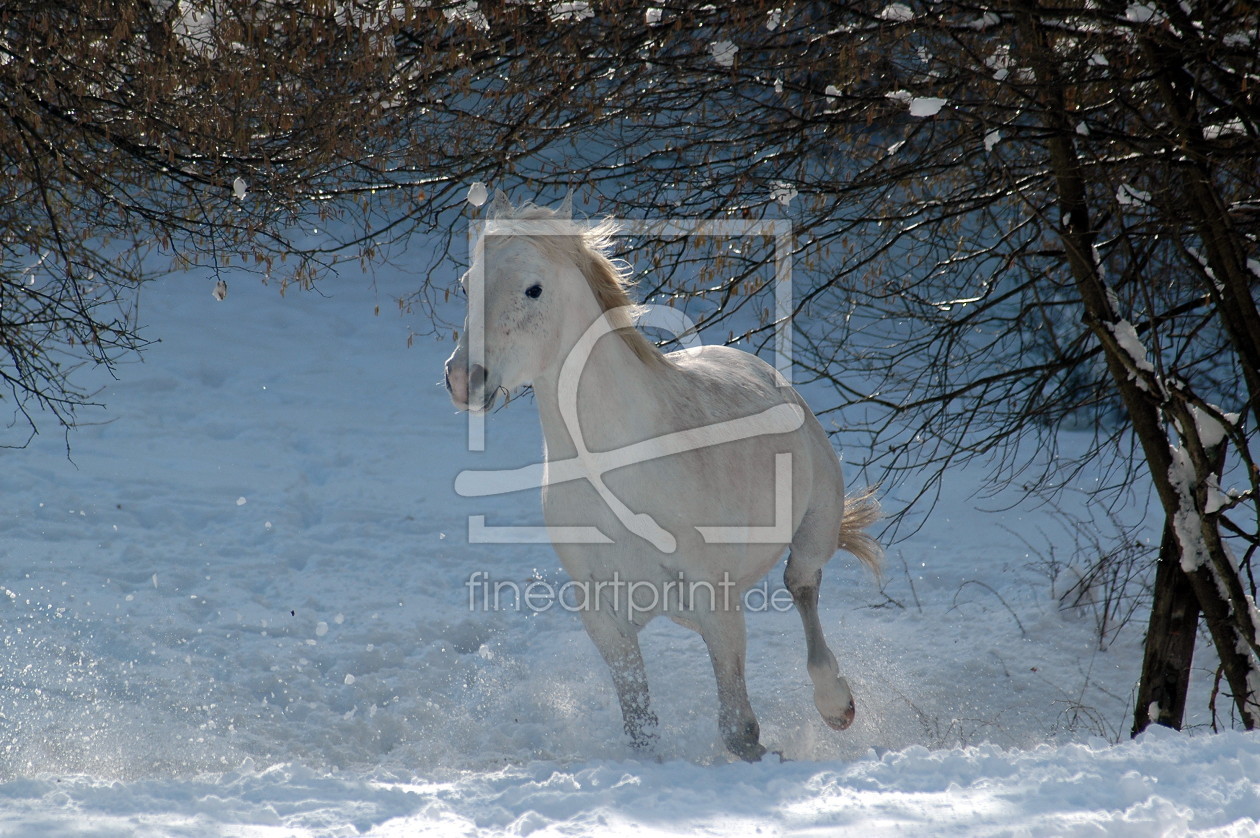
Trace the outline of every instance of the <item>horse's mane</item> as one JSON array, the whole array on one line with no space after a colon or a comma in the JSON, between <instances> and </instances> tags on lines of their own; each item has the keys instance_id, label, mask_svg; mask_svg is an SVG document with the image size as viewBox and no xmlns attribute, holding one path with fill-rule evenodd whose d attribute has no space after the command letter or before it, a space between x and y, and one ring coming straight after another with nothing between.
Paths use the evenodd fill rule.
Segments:
<instances>
[{"instance_id":1,"label":"horse's mane","mask_svg":"<svg viewBox=\"0 0 1260 838\"><path fill-rule=\"evenodd\" d=\"M514 209L505 201L496 197L486 235L522 235L551 258L561 257L570 261L584 277L613 329L639 359L648 364L667 364L667 359L651 341L635 328L634 324L643 308L629 297L628 289L632 286L632 267L626 262L610 258L614 237L620 226L611 216L592 227L576 224L567 213L528 203Z\"/></svg>"}]
</instances>

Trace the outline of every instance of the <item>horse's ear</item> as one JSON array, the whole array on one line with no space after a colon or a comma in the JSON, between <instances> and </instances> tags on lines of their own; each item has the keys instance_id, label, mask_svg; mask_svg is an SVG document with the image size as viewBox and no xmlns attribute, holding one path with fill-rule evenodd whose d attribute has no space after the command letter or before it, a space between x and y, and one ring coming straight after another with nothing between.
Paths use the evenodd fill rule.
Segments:
<instances>
[{"instance_id":1,"label":"horse's ear","mask_svg":"<svg viewBox=\"0 0 1260 838\"><path fill-rule=\"evenodd\" d=\"M573 216L573 189L570 187L558 210L558 216L566 220L571 220Z\"/></svg>"},{"instance_id":2,"label":"horse's ear","mask_svg":"<svg viewBox=\"0 0 1260 838\"><path fill-rule=\"evenodd\" d=\"M507 194L501 189L496 188L495 191L489 214L491 218L501 218L510 217L514 211Z\"/></svg>"}]
</instances>

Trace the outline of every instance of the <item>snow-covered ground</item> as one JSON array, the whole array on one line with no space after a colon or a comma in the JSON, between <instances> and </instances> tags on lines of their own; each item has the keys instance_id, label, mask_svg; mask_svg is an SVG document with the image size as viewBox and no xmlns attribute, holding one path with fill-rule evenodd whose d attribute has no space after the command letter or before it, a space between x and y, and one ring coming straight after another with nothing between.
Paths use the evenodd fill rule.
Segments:
<instances>
[{"instance_id":1,"label":"snow-covered ground","mask_svg":"<svg viewBox=\"0 0 1260 838\"><path fill-rule=\"evenodd\" d=\"M531 613L504 591L496 611L469 579L560 585L564 579L548 546L469 544L467 516L484 513L489 524L539 523L536 494L465 500L452 490L459 470L526 464L542 447L532 403L522 398L489 418L485 453L466 451L466 425L438 383L450 342L406 341L411 323L391 302L418 284L405 270L383 269L375 287L353 274L287 297L244 276L231 281L228 299L215 302L207 280L173 277L143 290L143 319L161 343L102 383L107 409L65 442L51 426L29 448L0 454L0 836L247 836L605 834L1254 835L1260 828L1260 737L1236 732L1126 735L1144 614L1100 652L1092 609L1060 609L1072 539L1045 513L983 512L971 497L976 478L961 474L922 531L889 551L886 580L878 585L842 553L828 569L822 594L824 623L858 700L858 722L846 733L829 731L813 709L797 615L751 602L748 683L766 744L787 759L734 763L718 741L714 681L699 638L664 620L643 635L663 741L655 759L634 754L625 742L609 679L574 615L560 606Z\"/></svg>"}]
</instances>

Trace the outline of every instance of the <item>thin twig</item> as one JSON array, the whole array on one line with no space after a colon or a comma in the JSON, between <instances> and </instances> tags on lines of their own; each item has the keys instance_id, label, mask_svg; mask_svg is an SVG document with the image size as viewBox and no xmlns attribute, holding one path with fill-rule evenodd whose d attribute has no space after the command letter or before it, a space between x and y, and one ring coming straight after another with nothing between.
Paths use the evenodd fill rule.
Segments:
<instances>
[{"instance_id":1,"label":"thin twig","mask_svg":"<svg viewBox=\"0 0 1260 838\"><path fill-rule=\"evenodd\" d=\"M988 584L978 580L968 580L960 586L954 597L951 608L957 607L957 595L968 585L974 584L983 588L990 592L999 600L1012 616L1020 631L1023 638L1027 638L1027 633L1015 610L1006 601L997 590Z\"/></svg>"}]
</instances>

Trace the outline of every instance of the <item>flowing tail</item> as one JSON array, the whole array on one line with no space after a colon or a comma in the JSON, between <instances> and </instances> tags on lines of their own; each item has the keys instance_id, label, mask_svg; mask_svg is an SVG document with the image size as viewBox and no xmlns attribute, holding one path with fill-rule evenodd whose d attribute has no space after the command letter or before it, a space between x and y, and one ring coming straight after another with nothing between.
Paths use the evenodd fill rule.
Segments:
<instances>
[{"instance_id":1,"label":"flowing tail","mask_svg":"<svg viewBox=\"0 0 1260 838\"><path fill-rule=\"evenodd\" d=\"M878 577L881 573L883 550L879 543L864 531L882 518L882 510L876 495L877 487L868 487L859 492L851 493L845 497L842 520L838 540L838 547L854 555Z\"/></svg>"}]
</instances>

